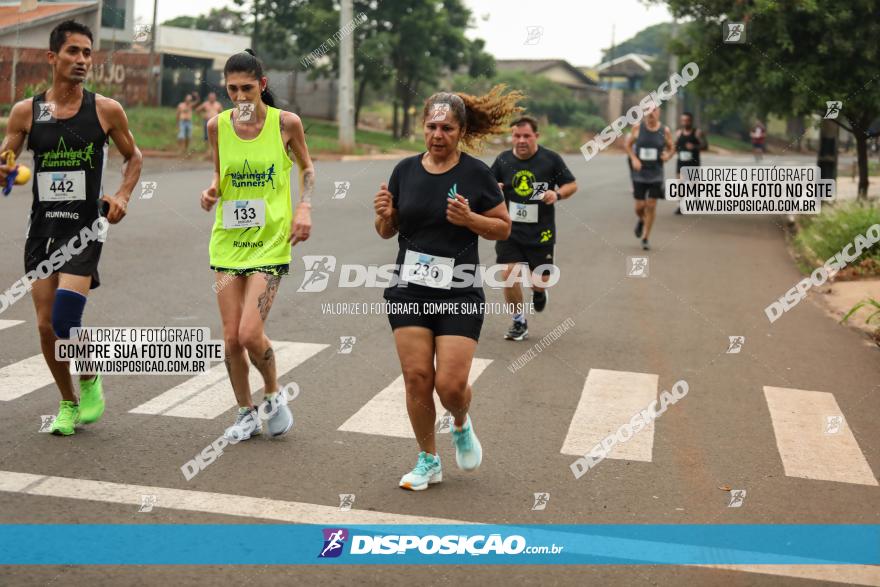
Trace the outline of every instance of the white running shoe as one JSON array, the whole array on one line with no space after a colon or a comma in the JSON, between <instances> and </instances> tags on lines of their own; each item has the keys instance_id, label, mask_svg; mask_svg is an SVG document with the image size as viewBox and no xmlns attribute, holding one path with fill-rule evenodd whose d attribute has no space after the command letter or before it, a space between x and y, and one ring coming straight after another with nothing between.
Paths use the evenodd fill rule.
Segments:
<instances>
[{"instance_id":1,"label":"white running shoe","mask_svg":"<svg viewBox=\"0 0 880 587\"><path fill-rule=\"evenodd\" d=\"M243 440L247 440L253 436L261 434L262 428L260 421L259 414L255 407L247 412L241 412L237 413L235 423L224 431L224 436L229 442L234 444Z\"/></svg>"},{"instance_id":2,"label":"white running shoe","mask_svg":"<svg viewBox=\"0 0 880 587\"><path fill-rule=\"evenodd\" d=\"M294 420L292 413L284 401L281 400L280 394L276 394L272 400L266 400L259 406L259 414L261 419L265 419L269 434L274 437L280 436L287 433L293 426Z\"/></svg>"}]
</instances>

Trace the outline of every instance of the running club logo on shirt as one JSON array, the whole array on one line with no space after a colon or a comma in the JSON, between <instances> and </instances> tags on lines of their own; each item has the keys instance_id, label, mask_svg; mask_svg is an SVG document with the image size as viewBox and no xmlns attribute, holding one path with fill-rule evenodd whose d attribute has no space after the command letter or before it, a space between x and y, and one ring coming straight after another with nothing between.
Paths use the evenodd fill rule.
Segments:
<instances>
[{"instance_id":1,"label":"running club logo on shirt","mask_svg":"<svg viewBox=\"0 0 880 587\"><path fill-rule=\"evenodd\" d=\"M56 149L45 152L42 156L41 161L42 168L65 167L80 167L84 163L88 163L90 168L94 168L92 157L95 151L94 144L91 143L80 149L71 149L67 147L63 137L61 137Z\"/></svg>"},{"instance_id":2,"label":"running club logo on shirt","mask_svg":"<svg viewBox=\"0 0 880 587\"><path fill-rule=\"evenodd\" d=\"M251 187L256 187L261 188L270 185L274 190L275 186L274 182L275 170L274 162L266 171L251 168L247 158L243 164L241 171L233 171L226 174L232 178L232 187L238 188Z\"/></svg>"},{"instance_id":3,"label":"running club logo on shirt","mask_svg":"<svg viewBox=\"0 0 880 587\"><path fill-rule=\"evenodd\" d=\"M532 196L534 189L534 184L536 181L536 177L530 170L520 170L514 174L512 181L513 188L516 194L523 197Z\"/></svg>"},{"instance_id":4,"label":"running club logo on shirt","mask_svg":"<svg viewBox=\"0 0 880 587\"><path fill-rule=\"evenodd\" d=\"M323 547L318 556L320 558L333 558L338 557L342 554L344 545L349 536L348 530L343 528L323 528Z\"/></svg>"}]
</instances>

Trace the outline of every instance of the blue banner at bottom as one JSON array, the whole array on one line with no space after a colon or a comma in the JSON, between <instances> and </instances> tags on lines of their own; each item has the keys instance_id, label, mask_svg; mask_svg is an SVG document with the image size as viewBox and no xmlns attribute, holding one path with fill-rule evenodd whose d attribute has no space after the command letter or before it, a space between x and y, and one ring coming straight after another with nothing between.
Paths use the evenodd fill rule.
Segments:
<instances>
[{"instance_id":1,"label":"blue banner at bottom","mask_svg":"<svg viewBox=\"0 0 880 587\"><path fill-rule=\"evenodd\" d=\"M205 565L228 564L269 565L338 564L510 564L520 565L687 564L880 564L880 525L407 525L335 526L252 524L209 525L0 525L0 564L7 565Z\"/></svg>"}]
</instances>

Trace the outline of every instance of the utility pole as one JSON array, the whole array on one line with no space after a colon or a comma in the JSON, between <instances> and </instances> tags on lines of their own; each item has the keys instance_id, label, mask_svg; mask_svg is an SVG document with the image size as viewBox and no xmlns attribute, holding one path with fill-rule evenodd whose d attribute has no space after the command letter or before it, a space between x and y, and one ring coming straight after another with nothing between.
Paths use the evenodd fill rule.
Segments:
<instances>
[{"instance_id":1,"label":"utility pole","mask_svg":"<svg viewBox=\"0 0 880 587\"><path fill-rule=\"evenodd\" d=\"M150 30L150 49L148 66L152 79L148 86L149 90L148 102L152 105L160 105L161 101L161 94L159 90L161 79L161 67L154 65L155 48L157 31L157 10L158 0L153 0L153 9L152 22ZM157 99L153 101L153 95L154 91L158 94Z\"/></svg>"},{"instance_id":2,"label":"utility pole","mask_svg":"<svg viewBox=\"0 0 880 587\"><path fill-rule=\"evenodd\" d=\"M355 139L354 116L354 43L353 34L349 33L342 36L340 44L339 58L338 103L337 115L339 127L339 140L340 150L344 153L350 153L354 151ZM341 0L340 29L344 31L353 20L353 0Z\"/></svg>"},{"instance_id":3,"label":"utility pole","mask_svg":"<svg viewBox=\"0 0 880 587\"><path fill-rule=\"evenodd\" d=\"M678 121L678 113L681 108L681 99L677 96L669 102L666 113L666 124L672 131L676 128ZM668 76L678 72L678 57L674 52L670 51L669 66ZM677 35L678 24L675 18L672 23L671 34L671 40L674 41Z\"/></svg>"}]
</instances>

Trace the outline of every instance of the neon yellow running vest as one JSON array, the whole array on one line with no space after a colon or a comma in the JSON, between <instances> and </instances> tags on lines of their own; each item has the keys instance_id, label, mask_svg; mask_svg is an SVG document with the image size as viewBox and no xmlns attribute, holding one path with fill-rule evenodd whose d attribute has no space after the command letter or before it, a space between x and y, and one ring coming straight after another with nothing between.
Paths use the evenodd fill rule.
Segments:
<instances>
[{"instance_id":1,"label":"neon yellow running vest","mask_svg":"<svg viewBox=\"0 0 880 587\"><path fill-rule=\"evenodd\" d=\"M211 266L235 269L253 268L269 265L289 264L291 260L291 248L289 240L292 217L290 174L293 164L283 145L280 127L280 110L267 106L267 115L261 132L255 139L245 140L237 136L232 126L231 117L232 110L223 111L218 118L218 141L220 172L219 198L209 249ZM237 201L242 205L249 200L263 200L265 209L265 225L245 228L224 228L223 215L225 207L228 214L235 205L224 206L224 202Z\"/></svg>"}]
</instances>

